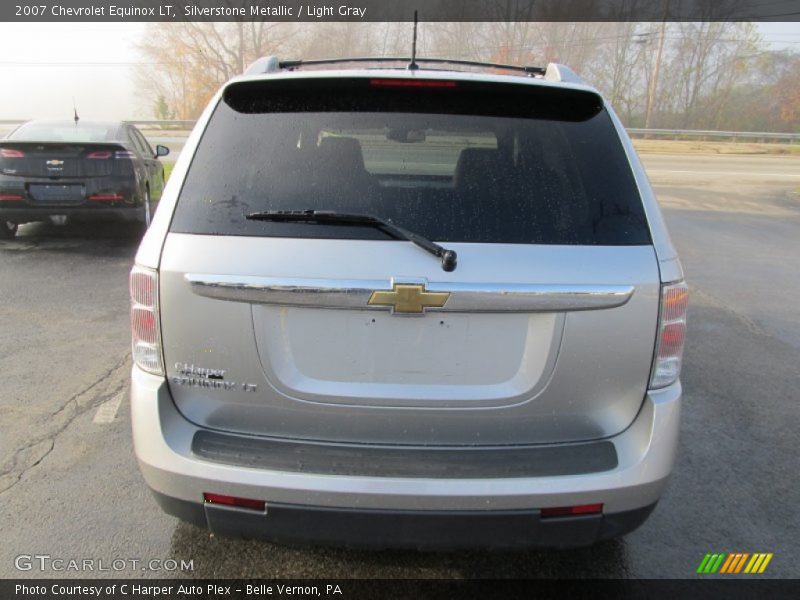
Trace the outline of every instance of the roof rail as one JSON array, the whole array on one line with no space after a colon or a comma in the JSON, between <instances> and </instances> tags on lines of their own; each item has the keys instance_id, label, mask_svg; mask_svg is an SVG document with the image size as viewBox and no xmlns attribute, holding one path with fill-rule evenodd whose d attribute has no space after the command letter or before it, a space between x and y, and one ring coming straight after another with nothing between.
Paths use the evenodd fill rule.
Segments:
<instances>
[{"instance_id":1,"label":"roof rail","mask_svg":"<svg viewBox=\"0 0 800 600\"><path fill-rule=\"evenodd\" d=\"M571 69L565 65L557 63L549 63L547 67L527 66L465 60L437 58L416 58L415 63L420 64L438 64L489 68L515 71L524 73L531 77L536 76L552 81L583 84L583 79ZM359 57L324 59L296 60L280 60L275 55L260 58L251 64L244 73L248 75L252 75L278 72L283 69L292 70L305 66L327 65L353 63L403 63L410 64L411 59L407 57Z\"/></svg>"},{"instance_id":2,"label":"roof rail","mask_svg":"<svg viewBox=\"0 0 800 600\"><path fill-rule=\"evenodd\" d=\"M252 63L244 73L250 75L276 72L282 69L292 70L304 66L310 66L349 63L382 63L393 62L410 64L412 58L406 57L360 57L325 59L295 60L286 60L280 61L275 55L261 58ZM453 59L435 58L416 58L415 63L420 64L438 64L481 67L508 70L526 73L530 76L544 76L546 69L542 67L514 65L486 62Z\"/></svg>"}]
</instances>

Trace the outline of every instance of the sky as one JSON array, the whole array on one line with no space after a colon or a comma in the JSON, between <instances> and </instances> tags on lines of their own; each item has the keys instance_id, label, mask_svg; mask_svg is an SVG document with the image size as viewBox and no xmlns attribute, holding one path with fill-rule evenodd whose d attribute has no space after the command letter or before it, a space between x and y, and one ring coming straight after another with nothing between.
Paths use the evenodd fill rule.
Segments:
<instances>
[{"instance_id":1,"label":"sky","mask_svg":"<svg viewBox=\"0 0 800 600\"><path fill-rule=\"evenodd\" d=\"M144 33L146 24L138 23L0 23L0 37L3 41L3 51L0 55L0 76L3 92L0 96L0 119L59 118L71 118L73 97L80 116L89 119L152 118L152 107L136 94L133 79L133 65L140 59L136 50L136 43Z\"/></svg>"},{"instance_id":2,"label":"sky","mask_svg":"<svg viewBox=\"0 0 800 600\"><path fill-rule=\"evenodd\" d=\"M0 119L71 118L73 99L81 116L86 119L153 119L153 99L143 97L135 88L133 73L135 64L141 60L136 49L136 44L146 32L147 25L141 23L0 23L0 37L3 41L3 51L0 55L0 80L3 92L0 96ZM800 22L788 23L764 23L757 25L766 42L774 49L788 48L800 52Z\"/></svg>"}]
</instances>

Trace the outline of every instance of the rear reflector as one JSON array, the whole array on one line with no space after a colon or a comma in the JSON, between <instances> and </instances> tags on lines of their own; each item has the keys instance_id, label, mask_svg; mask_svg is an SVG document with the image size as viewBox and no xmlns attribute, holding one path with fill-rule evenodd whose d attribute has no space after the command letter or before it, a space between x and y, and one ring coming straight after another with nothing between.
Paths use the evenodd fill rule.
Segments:
<instances>
[{"instance_id":1,"label":"rear reflector","mask_svg":"<svg viewBox=\"0 0 800 600\"><path fill-rule=\"evenodd\" d=\"M5 158L22 158L25 156L24 152L16 149L6 148L0 148L0 157Z\"/></svg>"},{"instance_id":2,"label":"rear reflector","mask_svg":"<svg viewBox=\"0 0 800 600\"><path fill-rule=\"evenodd\" d=\"M686 331L686 316L688 304L688 288L684 282L662 286L661 305L659 320L657 345L650 384L651 389L661 388L669 385L676 381L680 374Z\"/></svg>"},{"instance_id":3,"label":"rear reflector","mask_svg":"<svg viewBox=\"0 0 800 600\"><path fill-rule=\"evenodd\" d=\"M139 306L134 306L131 310L131 317L132 329L137 335L139 341L149 345L153 345L157 343L158 339L154 312L150 309Z\"/></svg>"},{"instance_id":4,"label":"rear reflector","mask_svg":"<svg viewBox=\"0 0 800 600\"><path fill-rule=\"evenodd\" d=\"M23 200L23 196L19 194L1 193L0 194L0 201L14 201Z\"/></svg>"},{"instance_id":5,"label":"rear reflector","mask_svg":"<svg viewBox=\"0 0 800 600\"><path fill-rule=\"evenodd\" d=\"M143 370L156 375L164 375L161 345L158 309L157 284L158 280L156 271L134 265L129 278L131 305L132 352L135 364Z\"/></svg>"},{"instance_id":6,"label":"rear reflector","mask_svg":"<svg viewBox=\"0 0 800 600\"><path fill-rule=\"evenodd\" d=\"M542 508L540 512L541 518L547 518L582 515L597 514L601 514L603 509L603 503L595 503L597 504L592 504L563 507Z\"/></svg>"},{"instance_id":7,"label":"rear reflector","mask_svg":"<svg viewBox=\"0 0 800 600\"><path fill-rule=\"evenodd\" d=\"M99 193L97 194L93 194L89 196L89 200L94 201L120 201L124 200L123 195L115 193Z\"/></svg>"},{"instance_id":8,"label":"rear reflector","mask_svg":"<svg viewBox=\"0 0 800 600\"><path fill-rule=\"evenodd\" d=\"M407 88L454 88L458 85L455 81L441 80L410 79L370 79L370 85L374 87Z\"/></svg>"},{"instance_id":9,"label":"rear reflector","mask_svg":"<svg viewBox=\"0 0 800 600\"><path fill-rule=\"evenodd\" d=\"M210 493L204 493L204 502L212 504L220 504L229 506L233 506L255 510L264 511L266 507L266 502L261 500L257 500Z\"/></svg>"}]
</instances>

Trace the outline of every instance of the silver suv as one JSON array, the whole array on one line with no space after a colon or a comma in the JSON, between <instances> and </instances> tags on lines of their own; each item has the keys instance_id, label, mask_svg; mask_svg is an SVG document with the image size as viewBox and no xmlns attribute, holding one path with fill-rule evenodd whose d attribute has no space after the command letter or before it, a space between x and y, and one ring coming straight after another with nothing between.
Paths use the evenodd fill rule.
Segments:
<instances>
[{"instance_id":1,"label":"silver suv","mask_svg":"<svg viewBox=\"0 0 800 600\"><path fill-rule=\"evenodd\" d=\"M313 63L267 58L224 86L207 107L184 147L131 272L133 346L132 411L135 449L143 476L165 511L218 533L275 540L398 547L579 546L627 533L645 521L665 487L676 454L681 398L680 371L687 297L682 271L643 168L621 123L599 93L563 66L505 68L444 61L435 69L383 64L378 68L312 69Z\"/></svg>"}]
</instances>

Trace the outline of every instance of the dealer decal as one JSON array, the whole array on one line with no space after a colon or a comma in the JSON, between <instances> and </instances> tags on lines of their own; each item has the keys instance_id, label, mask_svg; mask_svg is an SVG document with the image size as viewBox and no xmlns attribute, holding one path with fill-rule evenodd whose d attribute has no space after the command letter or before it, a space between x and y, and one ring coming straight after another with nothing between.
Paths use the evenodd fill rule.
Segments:
<instances>
[{"instance_id":1,"label":"dealer decal","mask_svg":"<svg viewBox=\"0 0 800 600\"><path fill-rule=\"evenodd\" d=\"M226 371L225 369L198 367L193 364L183 363L175 363L175 369L180 375L170 377L171 383L182 386L203 388L227 391L235 390L239 390L247 392L254 392L258 390L256 384L226 380L224 378Z\"/></svg>"}]
</instances>

